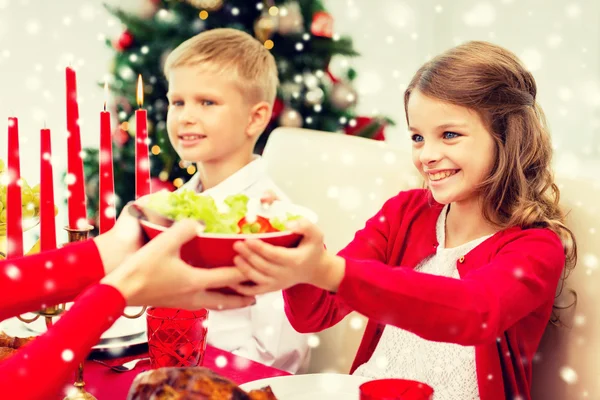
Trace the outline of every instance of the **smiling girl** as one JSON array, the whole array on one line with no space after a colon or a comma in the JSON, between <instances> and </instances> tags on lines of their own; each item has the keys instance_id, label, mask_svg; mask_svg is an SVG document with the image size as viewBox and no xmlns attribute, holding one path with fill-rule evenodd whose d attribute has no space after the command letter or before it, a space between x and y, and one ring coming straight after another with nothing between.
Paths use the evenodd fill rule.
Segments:
<instances>
[{"instance_id":1,"label":"smiling girl","mask_svg":"<svg viewBox=\"0 0 600 400\"><path fill-rule=\"evenodd\" d=\"M322 233L313 225L301 220L293 229L305 236L297 249L278 248L259 241L238 242L236 264L257 287L238 286L238 291L248 295L285 288L286 312L294 328L301 332L316 332L334 325L354 309L370 319L352 368L353 373L375 378L391 377L418 380L435 388L435 399L529 399L534 355L551 316L558 282L576 265L575 237L564 224L564 216L558 205L559 194L551 173L551 143L542 112L536 102L536 85L533 77L511 52L486 42L469 42L441 54L419 69L405 92L405 110L412 141L413 162L427 182L427 189L404 191L386 202L382 209L357 233L353 241L336 256L324 250Z\"/></svg>"}]
</instances>

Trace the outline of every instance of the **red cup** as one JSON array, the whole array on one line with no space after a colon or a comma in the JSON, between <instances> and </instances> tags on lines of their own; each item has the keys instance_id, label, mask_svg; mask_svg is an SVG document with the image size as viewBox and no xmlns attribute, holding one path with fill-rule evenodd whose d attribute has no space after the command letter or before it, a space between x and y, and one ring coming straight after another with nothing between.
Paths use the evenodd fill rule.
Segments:
<instances>
[{"instance_id":1,"label":"red cup","mask_svg":"<svg viewBox=\"0 0 600 400\"><path fill-rule=\"evenodd\" d=\"M433 399L433 389L429 386L423 383L415 381L402 379L382 379L366 382L360 386L360 400L429 400Z\"/></svg>"},{"instance_id":2,"label":"red cup","mask_svg":"<svg viewBox=\"0 0 600 400\"><path fill-rule=\"evenodd\" d=\"M147 319L149 355L152 368L169 367L190 367L202 365L206 347L207 328L206 323L208 316L208 310L204 309L193 311L179 309L150 307L147 311Z\"/></svg>"}]
</instances>

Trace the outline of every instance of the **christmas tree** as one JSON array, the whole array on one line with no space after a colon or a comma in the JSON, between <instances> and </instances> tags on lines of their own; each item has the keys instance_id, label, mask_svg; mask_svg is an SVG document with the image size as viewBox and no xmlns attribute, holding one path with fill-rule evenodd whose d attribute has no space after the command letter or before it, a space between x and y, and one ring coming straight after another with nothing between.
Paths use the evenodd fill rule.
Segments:
<instances>
[{"instance_id":1,"label":"christmas tree","mask_svg":"<svg viewBox=\"0 0 600 400\"><path fill-rule=\"evenodd\" d=\"M115 52L109 84L115 99L119 123L113 134L113 150L117 204L118 209L134 198L134 112L137 107L135 95L138 73L144 77L144 106L148 112L148 130L150 139L152 190L178 188L195 173L195 166L182 163L169 142L165 124L168 106L166 98L167 84L162 72L164 62L170 51L187 39L205 30L221 27L236 28L252 34L272 52L276 60L281 83L274 108L272 121L258 142L255 152L260 154L270 133L277 126L300 127L362 136L382 140L384 126L393 122L384 117L362 117L355 114L357 94L351 85L356 73L349 67L344 76L337 77L330 73L327 66L334 55L356 56L351 39L334 34L332 18L319 0L274 1L226 0L138 0L121 3L117 8L107 5L107 9L123 23L125 29L119 37L113 40L107 39L107 43ZM98 208L98 150L86 148L85 172L87 177L88 214L94 222Z\"/></svg>"}]
</instances>

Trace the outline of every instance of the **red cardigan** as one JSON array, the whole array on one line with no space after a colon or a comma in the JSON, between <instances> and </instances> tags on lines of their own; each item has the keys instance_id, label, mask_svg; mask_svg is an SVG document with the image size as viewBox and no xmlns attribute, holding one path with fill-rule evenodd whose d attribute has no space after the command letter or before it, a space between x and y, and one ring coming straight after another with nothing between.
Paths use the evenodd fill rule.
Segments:
<instances>
[{"instance_id":1,"label":"red cardigan","mask_svg":"<svg viewBox=\"0 0 600 400\"><path fill-rule=\"evenodd\" d=\"M77 365L86 358L91 348L98 343L100 337L123 312L125 305L124 297L112 286L98 284L85 288L99 281L104 275L104 270L98 250L94 242L90 240L60 249L22 258L0 261L0 320L19 314L64 302L71 301L83 290L70 310L46 333L35 339L12 356L0 363L0 390L3 398L20 399L47 399L60 392L68 383L73 381Z\"/></svg>"},{"instance_id":2,"label":"red cardigan","mask_svg":"<svg viewBox=\"0 0 600 400\"><path fill-rule=\"evenodd\" d=\"M346 259L346 272L337 293L331 293L303 283L284 291L285 311L294 328L303 333L320 331L334 325L354 310L368 317L369 321L351 371L369 360L381 336L384 326L388 324L410 331L426 339L475 346L478 386L481 400L513 398L519 395L524 399L530 399L531 363L551 314L555 293L565 262L564 250L558 236L550 230L510 228L496 233L456 262L461 279L431 275L413 270L423 260L436 252L436 222L443 206L432 201L426 189L403 192L387 201L383 207L339 254Z\"/></svg>"}]
</instances>

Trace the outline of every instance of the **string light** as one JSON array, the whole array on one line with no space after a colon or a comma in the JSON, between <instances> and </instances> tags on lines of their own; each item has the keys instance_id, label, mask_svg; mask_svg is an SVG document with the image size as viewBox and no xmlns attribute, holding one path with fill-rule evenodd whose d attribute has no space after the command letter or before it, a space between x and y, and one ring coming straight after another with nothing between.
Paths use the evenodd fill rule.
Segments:
<instances>
[{"instance_id":1,"label":"string light","mask_svg":"<svg viewBox=\"0 0 600 400\"><path fill-rule=\"evenodd\" d=\"M161 149L160 148L158 145L154 145L153 147L152 145L151 151L153 155L157 155L160 154Z\"/></svg>"},{"instance_id":2,"label":"string light","mask_svg":"<svg viewBox=\"0 0 600 400\"><path fill-rule=\"evenodd\" d=\"M207 19L209 15L207 11L205 10L201 10L203 11L200 11L199 15L200 19L205 20Z\"/></svg>"},{"instance_id":3,"label":"string light","mask_svg":"<svg viewBox=\"0 0 600 400\"><path fill-rule=\"evenodd\" d=\"M183 180L181 178L177 178L173 181L173 185L177 188L181 187L183 184Z\"/></svg>"},{"instance_id":4,"label":"string light","mask_svg":"<svg viewBox=\"0 0 600 400\"><path fill-rule=\"evenodd\" d=\"M264 47L269 50L273 48L274 46L274 42L271 40L269 39L264 42Z\"/></svg>"}]
</instances>

